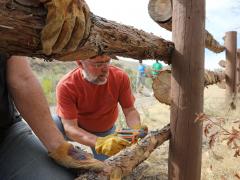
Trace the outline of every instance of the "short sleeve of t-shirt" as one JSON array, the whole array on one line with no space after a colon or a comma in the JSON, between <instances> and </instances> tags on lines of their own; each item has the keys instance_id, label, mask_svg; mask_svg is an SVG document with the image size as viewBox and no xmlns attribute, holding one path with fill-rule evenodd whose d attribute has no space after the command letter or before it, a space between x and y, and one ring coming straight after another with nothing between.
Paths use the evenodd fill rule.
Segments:
<instances>
[{"instance_id":1,"label":"short sleeve of t-shirt","mask_svg":"<svg viewBox=\"0 0 240 180\"><path fill-rule=\"evenodd\" d=\"M130 82L128 75L124 72L123 73L122 81L121 85L119 95L120 93L119 98L119 102L122 108L129 108L135 105L134 104L135 99L132 93Z\"/></svg>"},{"instance_id":2,"label":"short sleeve of t-shirt","mask_svg":"<svg viewBox=\"0 0 240 180\"><path fill-rule=\"evenodd\" d=\"M78 114L77 108L75 104L75 99L74 92L68 87L63 84L59 83L56 89L57 108L57 114L61 117L67 119L77 119L78 115L77 112Z\"/></svg>"}]
</instances>

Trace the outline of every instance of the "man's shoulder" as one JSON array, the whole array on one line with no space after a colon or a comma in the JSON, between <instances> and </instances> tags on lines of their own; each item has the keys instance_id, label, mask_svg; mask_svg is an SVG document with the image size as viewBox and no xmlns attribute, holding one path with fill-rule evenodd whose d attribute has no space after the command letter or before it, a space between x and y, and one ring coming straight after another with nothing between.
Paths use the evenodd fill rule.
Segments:
<instances>
[{"instance_id":1,"label":"man's shoulder","mask_svg":"<svg viewBox=\"0 0 240 180\"><path fill-rule=\"evenodd\" d=\"M79 77L80 69L81 68L76 68L74 69L63 76L60 80L58 84L63 84L72 82L77 79L79 79L76 77Z\"/></svg>"}]
</instances>

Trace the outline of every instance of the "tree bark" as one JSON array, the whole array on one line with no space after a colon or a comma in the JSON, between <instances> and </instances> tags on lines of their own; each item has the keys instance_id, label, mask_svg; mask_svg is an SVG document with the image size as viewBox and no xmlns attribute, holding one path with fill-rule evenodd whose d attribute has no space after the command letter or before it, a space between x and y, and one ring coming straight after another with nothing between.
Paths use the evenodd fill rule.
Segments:
<instances>
[{"instance_id":1,"label":"tree bark","mask_svg":"<svg viewBox=\"0 0 240 180\"><path fill-rule=\"evenodd\" d=\"M149 0L148 11L150 16L156 23L162 27L167 30L172 31L172 0ZM217 53L223 52L225 49L225 47L223 46L216 40L214 38L206 29L205 32L205 47L214 52Z\"/></svg>"},{"instance_id":2,"label":"tree bark","mask_svg":"<svg viewBox=\"0 0 240 180\"><path fill-rule=\"evenodd\" d=\"M151 132L144 138L134 145L130 147L123 150L114 156L110 157L109 159L105 160L105 163L109 165L112 179L113 179L114 176L116 178L114 180L120 179L125 176L129 175L133 170L133 169L149 157L152 151L162 144L164 142L170 138L170 126L168 125L163 128L163 129ZM97 179L102 180L108 179L108 176L106 176L101 173L85 172L80 175L76 180L90 179L93 180Z\"/></svg>"},{"instance_id":3,"label":"tree bark","mask_svg":"<svg viewBox=\"0 0 240 180\"><path fill-rule=\"evenodd\" d=\"M1 0L0 5L0 52L17 55L24 55L32 57L37 57L47 59L55 58L55 59L63 61L72 61L78 59L83 59L102 54L115 55L137 59L158 59L170 63L170 59L171 53L174 48L173 43L165 40L152 34L124 25L111 21L105 19L92 14L91 19L92 24L89 37L81 43L76 51L69 53L62 53L47 57L41 51L40 33L45 23L46 11L41 4L32 6L24 6L20 3L25 0L15 0L9 1L5 0Z\"/></svg>"},{"instance_id":4,"label":"tree bark","mask_svg":"<svg viewBox=\"0 0 240 180\"><path fill-rule=\"evenodd\" d=\"M171 71L172 70L168 69L160 72L158 76L154 79L153 80L152 87L154 94L155 98L161 103L163 103L167 105L170 105L171 103L170 93L171 89ZM208 85L212 85L218 83L220 83L225 80L225 72L217 71L219 72L217 72L206 70L204 74L204 84L206 88ZM225 82L224 83L225 85Z\"/></svg>"}]
</instances>

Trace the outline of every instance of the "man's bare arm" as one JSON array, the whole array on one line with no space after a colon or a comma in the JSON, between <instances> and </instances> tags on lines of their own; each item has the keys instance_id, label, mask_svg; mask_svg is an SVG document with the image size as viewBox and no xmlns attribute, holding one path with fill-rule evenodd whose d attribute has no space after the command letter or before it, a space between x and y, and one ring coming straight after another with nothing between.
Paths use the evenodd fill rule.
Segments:
<instances>
[{"instance_id":1,"label":"man's bare arm","mask_svg":"<svg viewBox=\"0 0 240 180\"><path fill-rule=\"evenodd\" d=\"M12 56L7 62L7 81L10 92L16 106L20 113L27 123L28 123L35 133L50 152L54 150L61 144L64 142L64 138L52 120L48 104L44 95L41 87L38 81L31 70L26 57Z\"/></svg>"},{"instance_id":2,"label":"man's bare arm","mask_svg":"<svg viewBox=\"0 0 240 180\"><path fill-rule=\"evenodd\" d=\"M137 126L140 126L141 125L140 116L138 112L135 107L132 107L128 108L124 108L122 109L125 116L126 121L127 125L131 128L133 128Z\"/></svg>"},{"instance_id":3,"label":"man's bare arm","mask_svg":"<svg viewBox=\"0 0 240 180\"><path fill-rule=\"evenodd\" d=\"M72 140L77 142L91 147L95 147L96 142L97 138L97 136L88 132L83 129L79 127L78 126L77 119L70 119L72 120L62 118L62 122L64 126L65 132L68 138L70 138Z\"/></svg>"}]
</instances>

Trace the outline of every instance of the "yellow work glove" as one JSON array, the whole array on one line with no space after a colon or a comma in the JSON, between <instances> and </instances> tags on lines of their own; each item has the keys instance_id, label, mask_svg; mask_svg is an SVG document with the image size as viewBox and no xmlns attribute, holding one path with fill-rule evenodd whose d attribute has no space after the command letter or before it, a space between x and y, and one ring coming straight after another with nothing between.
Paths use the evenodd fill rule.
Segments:
<instances>
[{"instance_id":1,"label":"yellow work glove","mask_svg":"<svg viewBox=\"0 0 240 180\"><path fill-rule=\"evenodd\" d=\"M148 132L148 128L147 125L141 124L135 124L137 125L133 125L132 129L138 130L142 130L146 132L147 133Z\"/></svg>"},{"instance_id":2,"label":"yellow work glove","mask_svg":"<svg viewBox=\"0 0 240 180\"><path fill-rule=\"evenodd\" d=\"M48 12L46 20L46 24L43 29L41 33L41 41L44 54L49 55L53 53L59 53L64 51L69 52L76 50L81 40L87 37L89 33L90 29L90 12L88 6L84 0L40 0L44 5L47 8Z\"/></svg>"},{"instance_id":3,"label":"yellow work glove","mask_svg":"<svg viewBox=\"0 0 240 180\"><path fill-rule=\"evenodd\" d=\"M105 137L98 137L96 143L95 148L96 152L100 154L104 154L110 156L114 155L126 147L131 145L131 143L126 140L122 138L117 136L117 134L112 134Z\"/></svg>"},{"instance_id":4,"label":"yellow work glove","mask_svg":"<svg viewBox=\"0 0 240 180\"><path fill-rule=\"evenodd\" d=\"M49 156L53 159L59 164L63 166L68 168L79 169L89 169L99 171L105 168L106 165L104 163L93 158L92 155L84 151L78 147L74 146L71 144L67 142L65 142L59 146L55 151L49 153Z\"/></svg>"}]
</instances>

